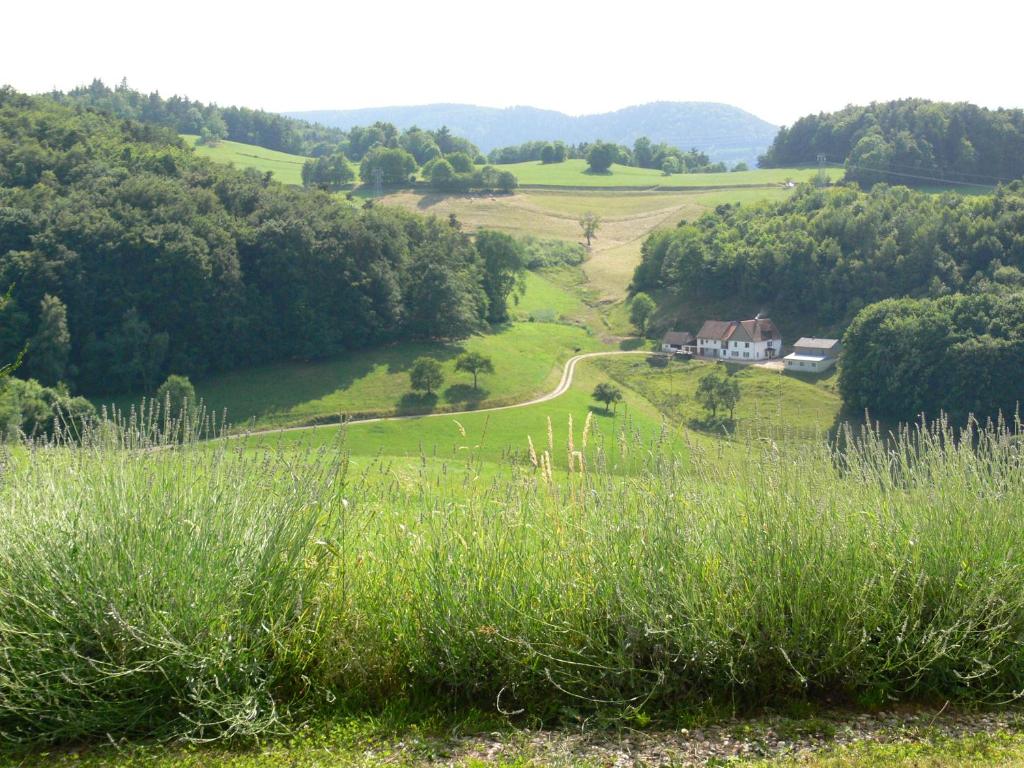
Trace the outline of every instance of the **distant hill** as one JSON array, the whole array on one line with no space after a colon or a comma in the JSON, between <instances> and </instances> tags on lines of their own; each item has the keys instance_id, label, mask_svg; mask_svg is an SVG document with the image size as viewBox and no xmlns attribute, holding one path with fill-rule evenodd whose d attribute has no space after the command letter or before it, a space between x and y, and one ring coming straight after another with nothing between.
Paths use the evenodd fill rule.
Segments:
<instances>
[{"instance_id":1,"label":"distant hill","mask_svg":"<svg viewBox=\"0 0 1024 768\"><path fill-rule=\"evenodd\" d=\"M560 112L529 107L494 108L455 104L291 112L286 115L343 129L371 124L377 121L389 122L403 129L413 125L432 130L446 125L454 135L465 137L487 152L492 149L537 140L559 140L576 143L598 139L630 145L641 136L682 148L696 147L710 155L713 160L731 163L742 161L753 164L774 140L778 127L736 107L724 104L700 102L653 102L607 113L574 117Z\"/></svg>"}]
</instances>

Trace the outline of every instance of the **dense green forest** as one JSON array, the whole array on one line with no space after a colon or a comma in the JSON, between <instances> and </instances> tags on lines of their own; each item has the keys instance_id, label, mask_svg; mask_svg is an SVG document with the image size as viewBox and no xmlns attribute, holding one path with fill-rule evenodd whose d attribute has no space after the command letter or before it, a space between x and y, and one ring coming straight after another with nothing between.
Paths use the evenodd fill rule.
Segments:
<instances>
[{"instance_id":1,"label":"dense green forest","mask_svg":"<svg viewBox=\"0 0 1024 768\"><path fill-rule=\"evenodd\" d=\"M569 159L594 159L597 164L596 170L605 170L613 163L629 166L662 170L667 173L715 173L727 171L724 162L713 163L707 154L695 148L687 151L662 143L656 143L646 137L639 137L631 147L603 141L585 142L568 145L560 141L531 141L518 145L499 148L488 153L488 161L495 164L510 164L531 161L541 161L545 163L557 163ZM745 170L747 166L740 164L740 169Z\"/></svg>"},{"instance_id":2,"label":"dense green forest","mask_svg":"<svg viewBox=\"0 0 1024 768\"><path fill-rule=\"evenodd\" d=\"M695 222L653 233L645 242L633 282L633 290L668 289L683 298L737 296L754 306L770 306L814 319L823 329L845 325L867 304L894 296L927 297L972 290L987 284L1024 285L1024 183L1017 182L987 196L933 195L901 187L878 186L868 193L851 188L821 189L802 187L784 202L751 206L722 205Z\"/></svg>"},{"instance_id":3,"label":"dense green forest","mask_svg":"<svg viewBox=\"0 0 1024 768\"><path fill-rule=\"evenodd\" d=\"M838 112L804 116L789 127L783 127L767 152L759 160L761 167L782 167L814 163L819 153L825 155L828 163L845 163L847 178L867 186L880 182L911 185L935 184L944 181L988 185L1021 178L1024 174L1024 111L1017 109L991 110L966 103L933 102L920 99L908 99L864 106L850 106Z\"/></svg>"},{"instance_id":4,"label":"dense green forest","mask_svg":"<svg viewBox=\"0 0 1024 768\"><path fill-rule=\"evenodd\" d=\"M27 341L29 348L18 376L35 378L48 387L62 381L91 394L153 389L168 372L192 375L285 358L310 358L399 338L460 338L505 315L494 286L508 283L503 274L488 274L489 265L516 265L515 255L495 258L499 246L520 252L512 240L489 240L486 259L468 236L445 222L379 206L359 211L322 192L286 187L255 171L243 172L199 158L176 136L176 129L147 124L0 89L0 285L14 287L0 318L0 360L14 360Z\"/></svg>"},{"instance_id":5,"label":"dense green forest","mask_svg":"<svg viewBox=\"0 0 1024 768\"><path fill-rule=\"evenodd\" d=\"M844 336L845 350L839 383L845 406L853 412L867 410L873 417L892 422L912 422L922 413L933 419L943 412L959 424L972 413L983 419L1002 415L1010 423L1024 401L1024 293L1017 292L949 296L936 299L891 299L867 307L857 316Z\"/></svg>"}]
</instances>

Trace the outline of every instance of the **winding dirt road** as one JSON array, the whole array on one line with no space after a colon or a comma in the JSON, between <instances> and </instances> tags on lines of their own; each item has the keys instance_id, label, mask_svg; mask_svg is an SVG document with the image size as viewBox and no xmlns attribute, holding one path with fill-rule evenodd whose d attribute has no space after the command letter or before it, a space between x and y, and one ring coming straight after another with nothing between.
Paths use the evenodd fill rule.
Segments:
<instances>
[{"instance_id":1,"label":"winding dirt road","mask_svg":"<svg viewBox=\"0 0 1024 768\"><path fill-rule=\"evenodd\" d=\"M650 350L593 352L575 355L566 362L559 384L550 392L530 400L509 405L422 414L375 417L350 420L348 425L388 421L397 421L441 417L455 417L461 415L494 412L526 407L554 400L566 392L571 387L576 366L582 360L598 357L625 355L644 355L659 354ZM228 437L237 437L273 434L338 427L337 422L311 425L264 429L236 433Z\"/></svg>"}]
</instances>

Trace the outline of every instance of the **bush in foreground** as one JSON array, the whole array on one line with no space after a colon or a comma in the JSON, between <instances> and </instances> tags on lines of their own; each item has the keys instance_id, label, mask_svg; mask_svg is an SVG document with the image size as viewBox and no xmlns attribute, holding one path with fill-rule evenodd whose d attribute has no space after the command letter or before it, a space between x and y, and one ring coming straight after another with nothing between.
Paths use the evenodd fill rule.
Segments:
<instances>
[{"instance_id":1,"label":"bush in foreground","mask_svg":"<svg viewBox=\"0 0 1024 768\"><path fill-rule=\"evenodd\" d=\"M843 452L819 444L727 443L712 456L667 435L657 445L642 445L624 431L600 435L594 419L574 444L534 449L490 483L477 479L477 470L399 481L390 466L350 478L341 450L275 453L238 440L155 451L136 438L132 448L111 447L111 432L79 448L48 448L15 457L0 494L0 735L6 741L56 741L139 733L209 737L266 733L300 708L338 700L353 711L403 699L477 705L554 719L568 712L656 713L711 700L739 706L806 698L1006 700L1024 688L1024 460L1020 441L1004 428L956 436L941 425L895 436L845 434Z\"/></svg>"}]
</instances>

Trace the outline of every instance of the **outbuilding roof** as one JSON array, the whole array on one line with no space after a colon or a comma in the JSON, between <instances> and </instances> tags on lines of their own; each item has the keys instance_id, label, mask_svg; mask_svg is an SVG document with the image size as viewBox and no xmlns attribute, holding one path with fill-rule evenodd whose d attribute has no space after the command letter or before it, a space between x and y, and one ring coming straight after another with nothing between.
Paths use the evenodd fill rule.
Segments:
<instances>
[{"instance_id":1,"label":"outbuilding roof","mask_svg":"<svg viewBox=\"0 0 1024 768\"><path fill-rule=\"evenodd\" d=\"M794 343L794 347L810 349L831 350L838 346L840 341L837 339L810 337L802 337Z\"/></svg>"},{"instance_id":2,"label":"outbuilding roof","mask_svg":"<svg viewBox=\"0 0 1024 768\"><path fill-rule=\"evenodd\" d=\"M692 344L694 340L693 334L687 331L667 331L662 340L663 344L675 345L679 346Z\"/></svg>"}]
</instances>

